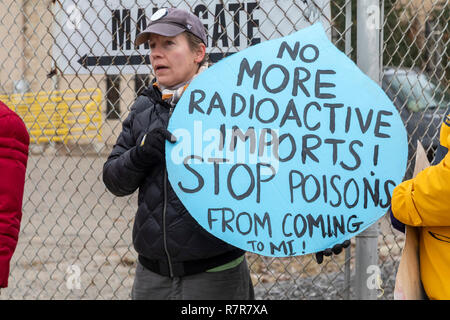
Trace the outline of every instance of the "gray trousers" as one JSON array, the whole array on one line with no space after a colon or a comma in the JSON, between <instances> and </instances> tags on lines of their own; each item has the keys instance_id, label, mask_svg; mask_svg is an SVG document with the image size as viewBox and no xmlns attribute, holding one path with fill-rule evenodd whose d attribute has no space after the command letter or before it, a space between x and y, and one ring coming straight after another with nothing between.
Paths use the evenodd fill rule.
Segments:
<instances>
[{"instance_id":1,"label":"gray trousers","mask_svg":"<svg viewBox=\"0 0 450 320\"><path fill-rule=\"evenodd\" d=\"M143 267L139 262L137 263L136 274L132 288L131 297L134 300L254 300L254 296L253 285L251 281L248 265L245 258L240 265L227 270L216 272L205 272L187 276L171 278L159 275Z\"/></svg>"}]
</instances>

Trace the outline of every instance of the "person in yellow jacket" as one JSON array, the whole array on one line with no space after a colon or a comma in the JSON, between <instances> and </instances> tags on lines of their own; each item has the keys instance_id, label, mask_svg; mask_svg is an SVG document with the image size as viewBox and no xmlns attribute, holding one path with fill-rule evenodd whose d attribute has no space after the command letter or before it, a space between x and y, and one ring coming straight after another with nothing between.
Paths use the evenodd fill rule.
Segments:
<instances>
[{"instance_id":1,"label":"person in yellow jacket","mask_svg":"<svg viewBox=\"0 0 450 320\"><path fill-rule=\"evenodd\" d=\"M423 170L414 178L403 182L394 189L391 202L391 218L393 226L402 232L400 223L411 226L420 227L420 259L421 279L426 293L429 299L450 299L450 154L448 150L450 146L450 109L446 115L440 131L440 146L436 154L439 163Z\"/></svg>"}]
</instances>

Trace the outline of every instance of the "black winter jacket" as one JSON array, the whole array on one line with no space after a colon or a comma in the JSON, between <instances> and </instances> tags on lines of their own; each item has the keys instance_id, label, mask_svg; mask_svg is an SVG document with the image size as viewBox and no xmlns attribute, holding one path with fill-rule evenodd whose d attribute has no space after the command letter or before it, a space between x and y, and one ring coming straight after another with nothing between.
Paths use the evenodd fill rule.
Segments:
<instances>
[{"instance_id":1,"label":"black winter jacket","mask_svg":"<svg viewBox=\"0 0 450 320\"><path fill-rule=\"evenodd\" d=\"M167 128L172 106L161 100L161 92L151 84L134 103L128 116L123 123L123 128L111 153L103 167L103 180L108 190L117 196L131 195L138 188L138 207L132 234L134 247L139 255L139 261L147 268L162 275L169 276L181 276L201 272L228 262L244 254L242 250L228 244L210 234L197 223L188 212L175 193L167 178L167 172L164 163L144 169L133 163L130 153L141 141L146 132L159 127Z\"/></svg>"}]
</instances>

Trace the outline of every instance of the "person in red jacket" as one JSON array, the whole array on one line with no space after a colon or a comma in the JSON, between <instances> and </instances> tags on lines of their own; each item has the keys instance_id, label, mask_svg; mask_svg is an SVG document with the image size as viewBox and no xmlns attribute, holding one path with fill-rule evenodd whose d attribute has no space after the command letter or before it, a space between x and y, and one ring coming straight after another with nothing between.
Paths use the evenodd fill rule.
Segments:
<instances>
[{"instance_id":1,"label":"person in red jacket","mask_svg":"<svg viewBox=\"0 0 450 320\"><path fill-rule=\"evenodd\" d=\"M10 261L17 244L22 214L22 201L24 189L26 167L28 158L29 136L24 123L20 117L0 101L0 288L6 288L8 285L8 280L10 268Z\"/></svg>"}]
</instances>

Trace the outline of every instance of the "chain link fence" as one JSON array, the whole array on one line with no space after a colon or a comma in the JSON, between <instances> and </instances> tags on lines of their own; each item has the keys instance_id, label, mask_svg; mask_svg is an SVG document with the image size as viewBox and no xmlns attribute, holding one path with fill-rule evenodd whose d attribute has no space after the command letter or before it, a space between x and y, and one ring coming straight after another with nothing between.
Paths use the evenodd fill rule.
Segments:
<instances>
[{"instance_id":1,"label":"chain link fence","mask_svg":"<svg viewBox=\"0 0 450 320\"><path fill-rule=\"evenodd\" d=\"M208 31L208 50L212 61L241 50L250 45L287 35L319 20L333 43L355 61L356 57L356 37L357 1L294 0L168 1L73 0L17 1L1 0L0 5L0 42L3 49L0 53L0 99L21 115L30 131L31 143L24 197L22 222L18 245L12 260L9 287L3 290L0 299L129 299L135 271L137 255L132 246L131 233L138 195L118 199L106 190L101 177L103 164L117 138L132 103L153 76L147 62L145 44L135 50L133 43L137 32L145 27L147 18L160 7L177 7L190 10L201 18ZM438 144L438 130L444 112L449 105L449 2L440 0L387 1L381 1L379 27L382 37L382 86L397 107L407 128L409 141L408 178L414 165L415 141L421 139L431 161ZM339 255L327 258L319 266L312 255L283 258L273 258L247 253L257 299L355 299L355 243L352 239L352 246ZM388 217L379 220L378 255L381 281L377 281L378 299L392 299L395 276L404 240L403 235L392 230Z\"/></svg>"}]
</instances>

